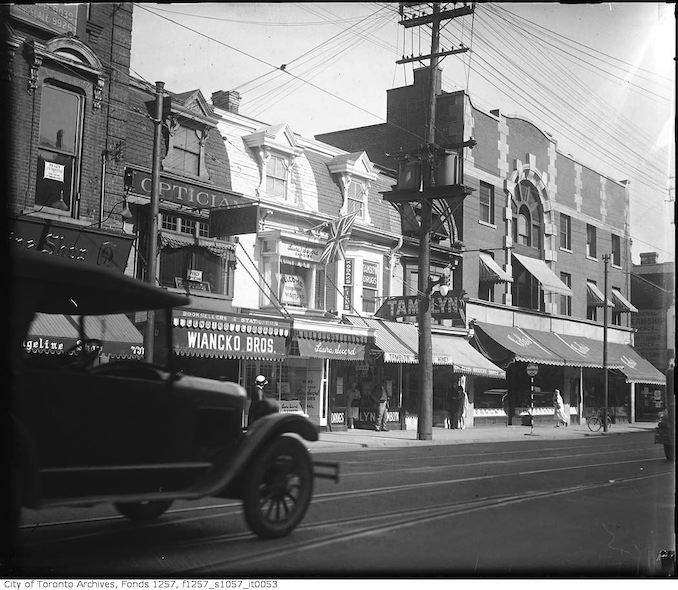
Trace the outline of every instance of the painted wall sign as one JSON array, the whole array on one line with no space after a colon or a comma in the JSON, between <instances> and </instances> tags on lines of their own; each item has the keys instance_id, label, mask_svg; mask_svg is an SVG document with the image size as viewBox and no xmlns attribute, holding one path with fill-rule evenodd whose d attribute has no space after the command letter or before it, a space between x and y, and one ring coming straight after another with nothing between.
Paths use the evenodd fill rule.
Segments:
<instances>
[{"instance_id":1,"label":"painted wall sign","mask_svg":"<svg viewBox=\"0 0 678 590\"><path fill-rule=\"evenodd\" d=\"M45 30L53 31L62 34L77 34L77 28L78 4L11 4L9 8L11 16Z\"/></svg>"},{"instance_id":2,"label":"painted wall sign","mask_svg":"<svg viewBox=\"0 0 678 590\"><path fill-rule=\"evenodd\" d=\"M228 207L253 204L246 197L233 194L171 178L165 175L161 175L160 184L160 199L177 203L196 208L205 208ZM125 173L125 187L133 193L150 198L152 187L152 177L151 173L127 167Z\"/></svg>"},{"instance_id":3,"label":"painted wall sign","mask_svg":"<svg viewBox=\"0 0 678 590\"><path fill-rule=\"evenodd\" d=\"M123 234L111 234L90 228L82 228L51 220L35 218L10 219L10 242L12 248L31 250L49 255L62 257L97 266L107 267L124 272L134 237Z\"/></svg>"},{"instance_id":4,"label":"painted wall sign","mask_svg":"<svg viewBox=\"0 0 678 590\"><path fill-rule=\"evenodd\" d=\"M449 292L445 297L435 292L431 297L431 316L442 319L460 319L463 312L464 304L463 296L464 292ZM375 314L376 317L387 319L393 319L401 317L417 316L419 308L419 296L400 296L388 298Z\"/></svg>"}]
</instances>

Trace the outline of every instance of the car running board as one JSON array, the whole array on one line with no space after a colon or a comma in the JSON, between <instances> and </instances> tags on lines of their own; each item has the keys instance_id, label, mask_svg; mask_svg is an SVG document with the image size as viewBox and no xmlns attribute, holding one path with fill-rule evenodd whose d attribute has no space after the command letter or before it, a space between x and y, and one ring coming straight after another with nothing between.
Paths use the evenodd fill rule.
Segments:
<instances>
[{"instance_id":1,"label":"car running board","mask_svg":"<svg viewBox=\"0 0 678 590\"><path fill-rule=\"evenodd\" d=\"M339 482L339 462L319 461L313 461L314 477L324 479L329 479L337 483Z\"/></svg>"}]
</instances>

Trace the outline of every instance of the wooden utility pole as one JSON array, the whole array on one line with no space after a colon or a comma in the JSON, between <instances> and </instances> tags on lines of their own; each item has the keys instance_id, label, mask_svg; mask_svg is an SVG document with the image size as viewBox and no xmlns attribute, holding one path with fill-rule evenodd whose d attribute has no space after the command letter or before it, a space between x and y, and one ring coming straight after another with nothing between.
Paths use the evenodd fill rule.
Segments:
<instances>
[{"instance_id":1,"label":"wooden utility pole","mask_svg":"<svg viewBox=\"0 0 678 590\"><path fill-rule=\"evenodd\" d=\"M436 147L436 91L438 72L439 57L468 50L461 48L440 53L440 22L473 13L474 7L465 5L451 10L441 10L441 3L433 3L431 14L401 20L400 24L407 28L431 24L431 46L430 55L404 58L397 63L430 60L426 134L425 143L421 150L422 164L423 192L420 199L421 211L419 243L418 286L419 301L418 312L419 347L419 368L418 381L420 398L417 436L418 440L432 440L433 394L433 367L432 362L430 258L432 215L432 196L426 192L437 184L435 176L438 154ZM402 17L405 9L420 5L427 7L428 3L401 3L400 12Z\"/></svg>"},{"instance_id":2,"label":"wooden utility pole","mask_svg":"<svg viewBox=\"0 0 678 590\"><path fill-rule=\"evenodd\" d=\"M607 433L608 427L607 422L609 398L608 397L608 265L610 261L610 255L605 253L602 257L604 264L604 280L603 303L603 372L604 405L602 413L603 432Z\"/></svg>"},{"instance_id":3,"label":"wooden utility pole","mask_svg":"<svg viewBox=\"0 0 678 590\"><path fill-rule=\"evenodd\" d=\"M148 224L148 236L146 281L155 286L157 270L157 249L159 205L160 172L162 156L162 127L164 82L156 80L156 89L155 116L153 120L155 128L154 134L151 193ZM147 362L154 362L155 314L154 310L147 310L147 320L144 332L144 357ZM167 326L168 331L172 326Z\"/></svg>"}]
</instances>

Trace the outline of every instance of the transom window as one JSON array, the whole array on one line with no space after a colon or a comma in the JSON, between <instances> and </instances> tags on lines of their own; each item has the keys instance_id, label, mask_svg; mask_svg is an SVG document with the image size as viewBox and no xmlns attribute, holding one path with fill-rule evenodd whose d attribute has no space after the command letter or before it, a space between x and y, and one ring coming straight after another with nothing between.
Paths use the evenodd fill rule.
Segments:
<instances>
[{"instance_id":1,"label":"transom window","mask_svg":"<svg viewBox=\"0 0 678 590\"><path fill-rule=\"evenodd\" d=\"M513 239L515 243L532 248L541 249L542 243L542 211L539 196L536 188L531 182L524 180L517 185L513 195L511 203L513 218Z\"/></svg>"},{"instance_id":2,"label":"transom window","mask_svg":"<svg viewBox=\"0 0 678 590\"><path fill-rule=\"evenodd\" d=\"M271 197L287 198L287 193L288 163L286 159L276 155L271 155L266 163L266 194Z\"/></svg>"},{"instance_id":3,"label":"transom window","mask_svg":"<svg viewBox=\"0 0 678 590\"><path fill-rule=\"evenodd\" d=\"M161 227L163 230L176 232L195 236L196 226L197 225L199 237L209 237L209 223L205 221L199 221L194 219L171 214L163 213L162 216Z\"/></svg>"},{"instance_id":4,"label":"transom window","mask_svg":"<svg viewBox=\"0 0 678 590\"><path fill-rule=\"evenodd\" d=\"M72 210L74 196L77 190L84 99L83 95L46 82L42 89L38 159L35 200L37 205L52 207L67 212Z\"/></svg>"}]
</instances>

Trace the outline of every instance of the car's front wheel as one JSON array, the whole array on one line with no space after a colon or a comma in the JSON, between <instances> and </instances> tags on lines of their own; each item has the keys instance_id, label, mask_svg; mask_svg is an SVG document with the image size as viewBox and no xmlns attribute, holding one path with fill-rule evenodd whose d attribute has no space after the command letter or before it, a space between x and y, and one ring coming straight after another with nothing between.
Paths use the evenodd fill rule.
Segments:
<instances>
[{"instance_id":1,"label":"car's front wheel","mask_svg":"<svg viewBox=\"0 0 678 590\"><path fill-rule=\"evenodd\" d=\"M153 520L157 518L169 509L173 502L170 500L162 501L129 502L125 503L119 502L114 504L115 508L123 515L132 520L137 521L144 521Z\"/></svg>"},{"instance_id":2,"label":"car's front wheel","mask_svg":"<svg viewBox=\"0 0 678 590\"><path fill-rule=\"evenodd\" d=\"M273 441L254 461L245 480L243 491L243 505L245 518L250 529L261 538L278 538L290 534L302 519L310 503L313 487L313 468L310 456L304 445L297 439L287 436L282 436Z\"/></svg>"}]
</instances>

